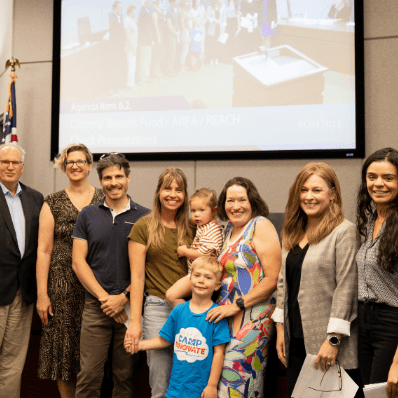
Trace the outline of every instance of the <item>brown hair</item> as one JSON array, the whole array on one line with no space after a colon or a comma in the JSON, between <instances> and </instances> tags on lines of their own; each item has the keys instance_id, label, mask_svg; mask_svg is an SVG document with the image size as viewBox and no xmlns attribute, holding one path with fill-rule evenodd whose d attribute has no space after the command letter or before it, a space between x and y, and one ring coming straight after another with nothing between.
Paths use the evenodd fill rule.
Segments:
<instances>
[{"instance_id":1,"label":"brown hair","mask_svg":"<svg viewBox=\"0 0 398 398\"><path fill-rule=\"evenodd\" d=\"M65 162L67 159L68 154L77 151L81 151L85 153L85 156L88 164L92 164L93 162L93 156L89 149L83 144L71 144L67 146L54 158L54 168L58 168L60 171L65 172L66 170Z\"/></svg>"},{"instance_id":2,"label":"brown hair","mask_svg":"<svg viewBox=\"0 0 398 398\"><path fill-rule=\"evenodd\" d=\"M119 169L124 169L124 174L125 172L126 177L128 177L130 173L130 164L125 158L124 154L114 153L110 153L108 156L102 155L106 157L101 157L97 164L97 170L99 177L100 180L102 180L102 174L104 170L108 167L117 166L119 166Z\"/></svg>"},{"instance_id":3,"label":"brown hair","mask_svg":"<svg viewBox=\"0 0 398 398\"><path fill-rule=\"evenodd\" d=\"M207 256L201 256L192 262L191 267L191 276L195 269L196 268L204 268L214 273L218 282L221 280L223 269L219 261L213 257Z\"/></svg>"},{"instance_id":4,"label":"brown hair","mask_svg":"<svg viewBox=\"0 0 398 398\"><path fill-rule=\"evenodd\" d=\"M337 176L331 167L324 163L317 163L313 162L304 166L297 175L294 182L289 191L288 201L286 207L285 221L282 232L282 240L283 246L286 250L290 250L296 246L300 241L306 229L308 218L304 211L300 208L300 194L302 186L309 177L315 174L323 178L330 189L334 192L335 196L329 207L325 212L319 224L312 230L307 232L309 245L315 244L331 233L344 219L340 186Z\"/></svg>"},{"instance_id":5,"label":"brown hair","mask_svg":"<svg viewBox=\"0 0 398 398\"><path fill-rule=\"evenodd\" d=\"M189 202L191 202L193 198L207 199L207 203L211 210L214 210L217 206L217 195L215 190L207 188L200 188L195 191L191 196Z\"/></svg>"},{"instance_id":6,"label":"brown hair","mask_svg":"<svg viewBox=\"0 0 398 398\"><path fill-rule=\"evenodd\" d=\"M252 214L252 218L259 216L268 217L269 211L267 204L265 202L261 197L252 181L246 178L242 177L236 177L229 180L224 187L219 197L218 204L218 216L220 220L224 221L228 220L225 210L226 195L228 188L234 185L242 186L246 189L248 198L251 206Z\"/></svg>"},{"instance_id":7,"label":"brown hair","mask_svg":"<svg viewBox=\"0 0 398 398\"><path fill-rule=\"evenodd\" d=\"M175 181L180 188L184 191L184 202L178 209L175 218L175 222L178 229L178 245L183 245L187 244L187 237L192 238L192 232L188 225L188 206L187 183L186 177L182 170L178 168L166 168L159 177L154 199L153 208L152 212L146 217L147 221L149 236L147 247L151 246L160 247L163 245L164 241L165 228L161 221L161 204L159 199L160 191L165 188L170 186Z\"/></svg>"}]
</instances>

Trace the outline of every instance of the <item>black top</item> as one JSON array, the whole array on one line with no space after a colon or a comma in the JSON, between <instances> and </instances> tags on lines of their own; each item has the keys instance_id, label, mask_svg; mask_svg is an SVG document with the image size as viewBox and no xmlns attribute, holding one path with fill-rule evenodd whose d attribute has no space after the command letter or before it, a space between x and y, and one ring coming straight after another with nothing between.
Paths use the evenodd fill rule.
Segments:
<instances>
[{"instance_id":1,"label":"black top","mask_svg":"<svg viewBox=\"0 0 398 398\"><path fill-rule=\"evenodd\" d=\"M308 243L303 249L298 245L293 248L288 254L286 261L286 278L288 289L288 314L290 326L290 335L296 338L303 338L303 332L300 312L298 300L298 295L300 287L302 265L309 246Z\"/></svg>"},{"instance_id":2,"label":"black top","mask_svg":"<svg viewBox=\"0 0 398 398\"><path fill-rule=\"evenodd\" d=\"M122 211L113 218L110 208L104 205L105 198L93 205L90 205L82 209L78 216L72 236L74 238L86 240L88 245L88 251L86 259L97 281L108 294L115 295L122 293L130 284L131 279L128 252L128 236L135 222L149 213L148 209L135 203L130 198L130 209ZM85 298L94 298L87 290Z\"/></svg>"}]
</instances>

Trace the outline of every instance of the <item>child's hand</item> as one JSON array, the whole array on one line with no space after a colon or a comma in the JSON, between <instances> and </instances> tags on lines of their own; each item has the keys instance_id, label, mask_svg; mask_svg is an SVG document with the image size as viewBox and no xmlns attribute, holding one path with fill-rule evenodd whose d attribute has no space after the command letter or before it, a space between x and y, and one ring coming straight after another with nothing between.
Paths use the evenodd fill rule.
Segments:
<instances>
[{"instance_id":1,"label":"child's hand","mask_svg":"<svg viewBox=\"0 0 398 398\"><path fill-rule=\"evenodd\" d=\"M203 391L201 395L201 398L217 398L217 387L215 386L211 386L207 385L205 389Z\"/></svg>"},{"instance_id":2,"label":"child's hand","mask_svg":"<svg viewBox=\"0 0 398 398\"><path fill-rule=\"evenodd\" d=\"M140 352L141 342L138 343L138 350L135 352L133 352L132 348L133 346L132 341L125 338L124 345L126 352L133 354L131 355L138 353L139 350Z\"/></svg>"},{"instance_id":3,"label":"child's hand","mask_svg":"<svg viewBox=\"0 0 398 398\"><path fill-rule=\"evenodd\" d=\"M179 257L184 257L185 255L185 251L187 248L187 246L185 245L181 246L180 245L177 249L178 258Z\"/></svg>"},{"instance_id":4,"label":"child's hand","mask_svg":"<svg viewBox=\"0 0 398 398\"><path fill-rule=\"evenodd\" d=\"M132 344L131 340L127 340L125 336L124 345L125 349L127 353L132 353Z\"/></svg>"}]
</instances>

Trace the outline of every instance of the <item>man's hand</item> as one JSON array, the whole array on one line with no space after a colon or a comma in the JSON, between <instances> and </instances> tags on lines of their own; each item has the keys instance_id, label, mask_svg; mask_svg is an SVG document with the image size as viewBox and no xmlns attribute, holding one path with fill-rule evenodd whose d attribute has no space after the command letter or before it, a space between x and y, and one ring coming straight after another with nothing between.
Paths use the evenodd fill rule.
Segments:
<instances>
[{"instance_id":1,"label":"man's hand","mask_svg":"<svg viewBox=\"0 0 398 398\"><path fill-rule=\"evenodd\" d=\"M128 301L128 300L124 293L122 293L118 295L110 295L106 298L98 298L101 303L101 308L105 314L115 319L116 314L119 314L124 308Z\"/></svg>"},{"instance_id":2,"label":"man's hand","mask_svg":"<svg viewBox=\"0 0 398 398\"><path fill-rule=\"evenodd\" d=\"M114 316L112 318L118 323L123 323L127 321L128 317L124 309L122 311L118 313Z\"/></svg>"}]
</instances>

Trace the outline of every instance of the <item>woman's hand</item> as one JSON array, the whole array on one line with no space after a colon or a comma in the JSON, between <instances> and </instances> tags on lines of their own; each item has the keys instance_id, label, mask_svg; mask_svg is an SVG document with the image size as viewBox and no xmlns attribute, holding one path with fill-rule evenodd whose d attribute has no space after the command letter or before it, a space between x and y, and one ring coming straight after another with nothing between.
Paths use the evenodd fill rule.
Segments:
<instances>
[{"instance_id":1,"label":"woman's hand","mask_svg":"<svg viewBox=\"0 0 398 398\"><path fill-rule=\"evenodd\" d=\"M41 296L37 298L37 305L36 303L37 312L43 324L43 325L47 325L48 321L48 313L52 316L54 316L51 304L50 298L46 294L45 296Z\"/></svg>"},{"instance_id":2,"label":"woman's hand","mask_svg":"<svg viewBox=\"0 0 398 398\"><path fill-rule=\"evenodd\" d=\"M133 323L132 321L127 329L125 337L125 346L127 350L128 343L130 346L130 351L128 352L135 353L139 351L139 341L142 336L142 330L141 323Z\"/></svg>"},{"instance_id":3,"label":"woman's hand","mask_svg":"<svg viewBox=\"0 0 398 398\"><path fill-rule=\"evenodd\" d=\"M234 303L235 304L225 305L219 306L214 308L209 311L206 317L206 321L217 323L224 318L236 315L239 311L241 311L239 307Z\"/></svg>"},{"instance_id":4,"label":"woman's hand","mask_svg":"<svg viewBox=\"0 0 398 398\"><path fill-rule=\"evenodd\" d=\"M328 369L329 366L334 366L336 361L336 359L338 352L338 346L335 346L331 345L327 338L325 340L320 349L315 359L315 368L318 369L319 362L320 364L323 372Z\"/></svg>"},{"instance_id":5,"label":"woman's hand","mask_svg":"<svg viewBox=\"0 0 398 398\"><path fill-rule=\"evenodd\" d=\"M37 302L37 306L36 304L38 314L43 324L46 325L48 322L48 315L53 316L52 308L50 300L47 294L46 296L42 296L38 297Z\"/></svg>"},{"instance_id":6,"label":"woman's hand","mask_svg":"<svg viewBox=\"0 0 398 398\"><path fill-rule=\"evenodd\" d=\"M398 397L398 363L394 363L396 362L394 361L391 366L389 371L387 383L387 393L388 397L393 398Z\"/></svg>"},{"instance_id":7,"label":"woman's hand","mask_svg":"<svg viewBox=\"0 0 398 398\"><path fill-rule=\"evenodd\" d=\"M187 247L186 245L182 245L177 248L177 253L178 257L182 257L186 256L186 251Z\"/></svg>"},{"instance_id":8,"label":"woman's hand","mask_svg":"<svg viewBox=\"0 0 398 398\"><path fill-rule=\"evenodd\" d=\"M285 349L284 332L284 325L277 325L276 327L277 333L276 348L279 360L282 362L285 367L286 367Z\"/></svg>"}]
</instances>

